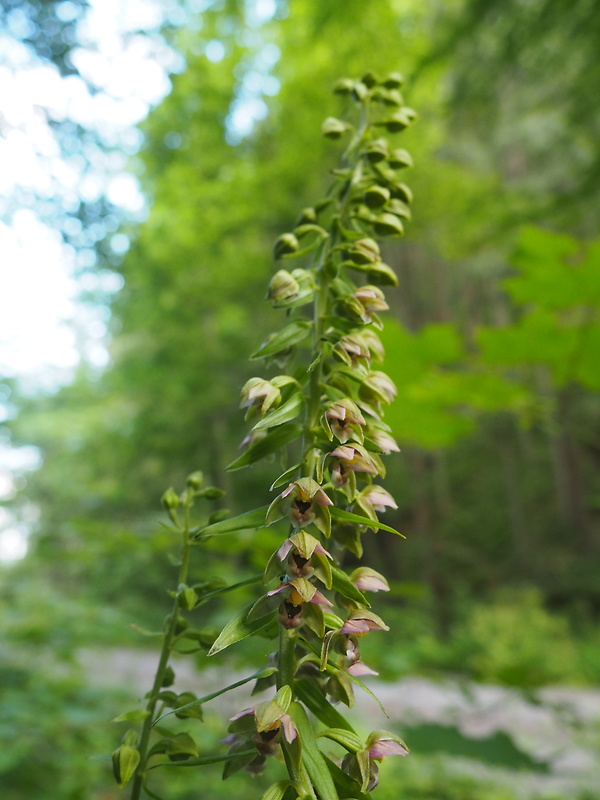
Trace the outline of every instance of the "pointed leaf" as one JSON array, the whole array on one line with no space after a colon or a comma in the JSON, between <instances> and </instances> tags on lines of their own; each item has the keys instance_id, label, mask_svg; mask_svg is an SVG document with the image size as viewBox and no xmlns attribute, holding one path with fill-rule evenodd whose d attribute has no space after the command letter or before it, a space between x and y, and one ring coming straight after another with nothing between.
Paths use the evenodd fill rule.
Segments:
<instances>
[{"instance_id":1,"label":"pointed leaf","mask_svg":"<svg viewBox=\"0 0 600 800\"><path fill-rule=\"evenodd\" d=\"M250 622L247 621L248 613L255 603L250 603L235 617L226 625L208 653L208 656L212 656L233 644L255 633L268 625L274 618L276 612L271 612L263 617L257 619Z\"/></svg>"},{"instance_id":2,"label":"pointed leaf","mask_svg":"<svg viewBox=\"0 0 600 800\"><path fill-rule=\"evenodd\" d=\"M335 784L339 792L340 796L349 800L372 800L370 793L360 791L357 782L355 781L336 764L327 757L325 757L326 762Z\"/></svg>"},{"instance_id":3,"label":"pointed leaf","mask_svg":"<svg viewBox=\"0 0 600 800\"><path fill-rule=\"evenodd\" d=\"M289 483L297 470L301 466L302 462L299 462L288 469L277 478L270 487L270 492L283 485Z\"/></svg>"},{"instance_id":4,"label":"pointed leaf","mask_svg":"<svg viewBox=\"0 0 600 800\"><path fill-rule=\"evenodd\" d=\"M343 715L334 708L314 682L306 678L302 678L295 681L295 688L297 696L318 719L330 728L342 728L354 734L354 731L350 723L345 719Z\"/></svg>"},{"instance_id":5,"label":"pointed leaf","mask_svg":"<svg viewBox=\"0 0 600 800\"><path fill-rule=\"evenodd\" d=\"M268 506L265 506L245 513L232 518L223 520L212 524L200 530L195 538L210 536L221 535L237 532L243 530L249 530L263 527Z\"/></svg>"},{"instance_id":6,"label":"pointed leaf","mask_svg":"<svg viewBox=\"0 0 600 800\"><path fill-rule=\"evenodd\" d=\"M263 430L277 426L295 419L299 415L304 403L304 397L302 393L296 392L284 403L274 410L269 413L263 418L253 427L252 431Z\"/></svg>"},{"instance_id":7,"label":"pointed leaf","mask_svg":"<svg viewBox=\"0 0 600 800\"><path fill-rule=\"evenodd\" d=\"M113 719L112 722L138 722L143 720L149 716L149 711L140 709L136 709L121 714Z\"/></svg>"},{"instance_id":8,"label":"pointed leaf","mask_svg":"<svg viewBox=\"0 0 600 800\"><path fill-rule=\"evenodd\" d=\"M344 729L334 728L329 728L318 733L316 737L324 737L341 744L344 748L350 752L357 752L363 748L363 744L357 735Z\"/></svg>"},{"instance_id":9,"label":"pointed leaf","mask_svg":"<svg viewBox=\"0 0 600 800\"><path fill-rule=\"evenodd\" d=\"M262 346L249 357L252 359L258 359L272 356L286 350L302 341L310 335L313 323L309 320L294 320L271 338L266 341Z\"/></svg>"},{"instance_id":10,"label":"pointed leaf","mask_svg":"<svg viewBox=\"0 0 600 800\"><path fill-rule=\"evenodd\" d=\"M168 716L188 709L189 708L203 704L227 692L245 684L255 679L265 678L273 674L277 671L275 667L267 667L246 678L240 680L234 683L212 693L204 696L176 709L165 713L156 719L152 726L156 725L159 721Z\"/></svg>"},{"instance_id":11,"label":"pointed leaf","mask_svg":"<svg viewBox=\"0 0 600 800\"><path fill-rule=\"evenodd\" d=\"M302 432L302 426L298 424L290 424L276 427L268 432L264 437L249 445L239 457L225 467L229 471L233 471L241 469L254 463L277 451L300 436Z\"/></svg>"},{"instance_id":12,"label":"pointed leaf","mask_svg":"<svg viewBox=\"0 0 600 800\"><path fill-rule=\"evenodd\" d=\"M283 797L287 789L293 785L291 781L280 781L271 785L263 794L260 800L282 800Z\"/></svg>"},{"instance_id":13,"label":"pointed leaf","mask_svg":"<svg viewBox=\"0 0 600 800\"><path fill-rule=\"evenodd\" d=\"M354 585L344 571L336 567L332 567L332 588L348 599L366 608L370 607L370 603L364 594L358 589Z\"/></svg>"},{"instance_id":14,"label":"pointed leaf","mask_svg":"<svg viewBox=\"0 0 600 800\"><path fill-rule=\"evenodd\" d=\"M330 512L332 517L341 521L352 522L356 524L361 524L376 530L381 529L395 534L403 538L407 538L404 535L393 528L379 521L375 521L371 519L340 509L336 507L330 507Z\"/></svg>"},{"instance_id":15,"label":"pointed leaf","mask_svg":"<svg viewBox=\"0 0 600 800\"><path fill-rule=\"evenodd\" d=\"M305 710L299 703L293 702L290 706L288 713L296 727L302 747L302 761L314 786L322 800L340 800L324 757L317 745L315 735Z\"/></svg>"}]
</instances>

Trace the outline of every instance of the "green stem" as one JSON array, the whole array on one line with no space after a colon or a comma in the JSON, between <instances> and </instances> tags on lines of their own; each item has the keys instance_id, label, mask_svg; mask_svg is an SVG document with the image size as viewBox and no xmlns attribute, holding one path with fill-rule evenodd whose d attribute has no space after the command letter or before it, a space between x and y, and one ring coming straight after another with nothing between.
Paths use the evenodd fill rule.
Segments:
<instances>
[{"instance_id":1,"label":"green stem","mask_svg":"<svg viewBox=\"0 0 600 800\"><path fill-rule=\"evenodd\" d=\"M138 750L140 754L140 763L133 780L131 791L131 800L139 800L144 782L147 764L147 751L156 707L168 664L176 629L179 604L176 596L171 610L169 625L163 639L161 652L153 684L146 707L147 715L143 724ZM183 544L182 562L180 567L178 585L186 583L189 567L191 547L190 537L189 507L186 503L185 512L185 523L182 530Z\"/></svg>"},{"instance_id":2,"label":"green stem","mask_svg":"<svg viewBox=\"0 0 600 800\"><path fill-rule=\"evenodd\" d=\"M297 639L297 631L287 629L280 625L279 638L278 669L276 683L277 689L283 688L281 686L288 685L293 691L293 683L296 669L295 656L295 647Z\"/></svg>"}]
</instances>

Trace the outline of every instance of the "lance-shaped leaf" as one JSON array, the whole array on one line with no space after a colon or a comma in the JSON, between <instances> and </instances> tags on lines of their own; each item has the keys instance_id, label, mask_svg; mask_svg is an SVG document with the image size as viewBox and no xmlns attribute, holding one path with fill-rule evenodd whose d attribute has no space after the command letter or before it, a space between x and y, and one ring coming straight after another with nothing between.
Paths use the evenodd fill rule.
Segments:
<instances>
[{"instance_id":1,"label":"lance-shaped leaf","mask_svg":"<svg viewBox=\"0 0 600 800\"><path fill-rule=\"evenodd\" d=\"M252 431L264 430L289 422L298 416L304 404L304 395L300 392L296 392L284 403L261 419L253 428Z\"/></svg>"},{"instance_id":2,"label":"lance-shaped leaf","mask_svg":"<svg viewBox=\"0 0 600 800\"><path fill-rule=\"evenodd\" d=\"M195 700L174 710L167 712L162 715L155 720L152 727L164 718L172 714L179 713L191 708L205 703L225 693L256 679L264 678L268 677L276 672L276 667L267 667L246 678L240 680L223 688Z\"/></svg>"},{"instance_id":3,"label":"lance-shaped leaf","mask_svg":"<svg viewBox=\"0 0 600 800\"><path fill-rule=\"evenodd\" d=\"M351 581L344 571L336 567L332 567L332 588L343 596L362 607L370 607L370 603L366 597Z\"/></svg>"},{"instance_id":4,"label":"lance-shaped leaf","mask_svg":"<svg viewBox=\"0 0 600 800\"><path fill-rule=\"evenodd\" d=\"M334 708L322 692L313 681L306 678L302 678L295 681L295 688L297 696L318 719L330 728L341 728L350 732L354 733L352 726L337 709Z\"/></svg>"},{"instance_id":5,"label":"lance-shaped leaf","mask_svg":"<svg viewBox=\"0 0 600 800\"><path fill-rule=\"evenodd\" d=\"M228 622L208 652L208 656L212 656L233 644L255 633L268 625L274 618L276 612L272 612L262 617L248 621L247 619L249 612L255 603L250 603L238 615Z\"/></svg>"},{"instance_id":6,"label":"lance-shaped leaf","mask_svg":"<svg viewBox=\"0 0 600 800\"><path fill-rule=\"evenodd\" d=\"M294 320L272 337L265 342L262 346L249 357L252 359L258 359L273 356L299 343L305 339L310 335L313 323L309 320Z\"/></svg>"},{"instance_id":7,"label":"lance-shaped leaf","mask_svg":"<svg viewBox=\"0 0 600 800\"><path fill-rule=\"evenodd\" d=\"M324 757L317 745L315 735L305 710L299 703L293 702L290 706L288 713L296 727L302 748L302 761L315 788L322 800L340 800Z\"/></svg>"},{"instance_id":8,"label":"lance-shaped leaf","mask_svg":"<svg viewBox=\"0 0 600 800\"><path fill-rule=\"evenodd\" d=\"M347 730L338 728L327 728L327 729L318 733L316 737L324 737L341 744L344 748L350 752L357 752L363 748L363 745L359 737L355 734Z\"/></svg>"},{"instance_id":9,"label":"lance-shaped leaf","mask_svg":"<svg viewBox=\"0 0 600 800\"><path fill-rule=\"evenodd\" d=\"M326 762L340 796L349 800L372 800L370 793L366 792L362 792L358 790L357 782L355 781L336 764L330 758L325 757Z\"/></svg>"},{"instance_id":10,"label":"lance-shaped leaf","mask_svg":"<svg viewBox=\"0 0 600 800\"><path fill-rule=\"evenodd\" d=\"M286 445L300 436L303 428L297 424L282 424L270 430L264 436L261 432L261 437L251 442L241 455L225 468L229 471L234 471L246 467L279 450Z\"/></svg>"},{"instance_id":11,"label":"lance-shaped leaf","mask_svg":"<svg viewBox=\"0 0 600 800\"><path fill-rule=\"evenodd\" d=\"M290 781L280 781L273 784L263 793L260 800L282 800L288 788L292 787L293 783Z\"/></svg>"},{"instance_id":12,"label":"lance-shaped leaf","mask_svg":"<svg viewBox=\"0 0 600 800\"><path fill-rule=\"evenodd\" d=\"M186 760L170 762L160 762L148 767L149 770L164 766L173 767L188 767L209 765L216 763L225 762L240 758L247 758L251 760L256 757L257 753L255 748L247 750L233 753L205 756L194 758L187 758Z\"/></svg>"},{"instance_id":13,"label":"lance-shaped leaf","mask_svg":"<svg viewBox=\"0 0 600 800\"><path fill-rule=\"evenodd\" d=\"M227 534L245 530L256 529L264 526L268 505L234 517L216 522L200 530L195 538Z\"/></svg>"},{"instance_id":14,"label":"lance-shaped leaf","mask_svg":"<svg viewBox=\"0 0 600 800\"><path fill-rule=\"evenodd\" d=\"M375 530L380 529L390 532L405 538L405 536L393 528L379 521L376 521L332 506L329 510L332 517L341 521L364 525Z\"/></svg>"}]
</instances>

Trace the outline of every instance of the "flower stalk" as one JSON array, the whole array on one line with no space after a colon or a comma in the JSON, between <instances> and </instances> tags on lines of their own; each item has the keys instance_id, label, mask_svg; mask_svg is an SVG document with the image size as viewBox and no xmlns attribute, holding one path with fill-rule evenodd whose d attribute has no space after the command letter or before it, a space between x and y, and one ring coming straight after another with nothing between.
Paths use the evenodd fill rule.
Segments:
<instances>
[{"instance_id":1,"label":"flower stalk","mask_svg":"<svg viewBox=\"0 0 600 800\"><path fill-rule=\"evenodd\" d=\"M194 528L189 520L193 498L219 493L192 480L180 498L170 489L162 500L183 543L179 582L165 630L156 676L141 717L123 715L123 719L144 719L138 746L135 731L128 731L114 757L116 779L122 785L132 779L131 800L137 800L145 789L148 771L162 765L187 766L224 762L223 779L242 768L254 775L263 771L272 757L285 763L290 781L273 785L262 798L332 800L370 792L377 785L379 761L390 755L407 755L408 749L395 733L375 730L364 743L332 703L353 706L355 684L364 688L360 677L377 673L361 661L360 644L365 636L390 630L383 619L373 611L367 594L390 590L386 577L364 565L347 574L343 568L344 550L361 558L363 537L379 530L398 532L379 517L398 508L393 496L377 482L386 477L383 457L399 449L384 421L385 407L395 398L396 386L380 367L385 353L377 332L383 326L379 315L388 308L382 287L398 284L394 270L382 260L379 239L400 236L411 212L412 193L400 176L413 163L406 151L393 148L387 136L406 129L416 117L400 95L401 76L394 72L381 80L369 72L359 80L342 79L334 89L347 106L343 117L326 119L321 132L333 141L351 135L326 197L301 212L294 229L277 237L273 252L276 268L266 298L287 315L282 329L270 336L251 357L277 369L274 377L254 376L242 388L241 404L251 428L229 470L243 469L275 453L288 455L288 465L270 487L276 494L270 505L230 519L213 514L206 525ZM216 637L185 627L180 613L237 586L187 586L192 546L208 536L273 526L281 533L281 543L264 568L262 597L237 614ZM275 639L269 667L203 699L165 689L171 681L169 658L183 636L215 656L240 640L258 634ZM192 733L164 730L163 716L200 717L203 702L255 678L254 692L276 691L272 698L232 716L225 741L230 749L219 755L200 755ZM337 765L317 745L324 738L342 744L348 755ZM162 738L150 746L157 721Z\"/></svg>"}]
</instances>

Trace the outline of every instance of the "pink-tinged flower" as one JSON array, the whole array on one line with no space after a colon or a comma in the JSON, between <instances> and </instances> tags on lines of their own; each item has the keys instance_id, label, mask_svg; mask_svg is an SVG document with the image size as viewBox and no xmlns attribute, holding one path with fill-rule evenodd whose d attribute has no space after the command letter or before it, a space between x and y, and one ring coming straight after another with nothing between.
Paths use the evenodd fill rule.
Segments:
<instances>
[{"instance_id":1,"label":"pink-tinged flower","mask_svg":"<svg viewBox=\"0 0 600 800\"><path fill-rule=\"evenodd\" d=\"M353 296L359 303L363 310L361 316L363 322L368 323L372 321L371 315L379 311L384 311L389 309L382 290L375 286L368 285L359 288L354 292Z\"/></svg>"},{"instance_id":2,"label":"pink-tinged flower","mask_svg":"<svg viewBox=\"0 0 600 800\"><path fill-rule=\"evenodd\" d=\"M370 439L386 454L390 454L392 452L399 452L400 449L393 437L390 434L382 430L376 429L370 431L369 434Z\"/></svg>"},{"instance_id":3,"label":"pink-tinged flower","mask_svg":"<svg viewBox=\"0 0 600 800\"><path fill-rule=\"evenodd\" d=\"M278 555L282 562L293 548L301 557L308 559L315 553L326 555L329 559L333 559L331 555L320 543L316 538L304 531L301 531L284 541L278 551Z\"/></svg>"},{"instance_id":4,"label":"pink-tinged flower","mask_svg":"<svg viewBox=\"0 0 600 800\"><path fill-rule=\"evenodd\" d=\"M394 499L387 490L375 484L369 484L360 494L360 500L366 501L376 511L381 512L385 512L386 508L390 508L397 509L398 507Z\"/></svg>"},{"instance_id":5,"label":"pink-tinged flower","mask_svg":"<svg viewBox=\"0 0 600 800\"><path fill-rule=\"evenodd\" d=\"M379 760L391 755L397 755L404 756L408 755L410 751L404 742L396 735L387 731L382 730L371 733L367 740L365 748L368 752L369 758Z\"/></svg>"},{"instance_id":6,"label":"pink-tinged flower","mask_svg":"<svg viewBox=\"0 0 600 800\"><path fill-rule=\"evenodd\" d=\"M389 585L385 577L373 569L366 567L358 567L350 576L351 582L361 591L389 591Z\"/></svg>"},{"instance_id":7,"label":"pink-tinged flower","mask_svg":"<svg viewBox=\"0 0 600 800\"><path fill-rule=\"evenodd\" d=\"M328 455L333 459L330 468L330 473L332 482L334 486L339 487L346 483L350 472L361 472L371 474L378 474L378 470L372 461L368 451L360 445L353 444L352 446L348 445L340 445Z\"/></svg>"},{"instance_id":8,"label":"pink-tinged flower","mask_svg":"<svg viewBox=\"0 0 600 800\"><path fill-rule=\"evenodd\" d=\"M371 631L378 630L382 630L389 631L389 628L379 616L366 609L358 609L351 612L338 634L350 634L356 636L362 636Z\"/></svg>"},{"instance_id":9,"label":"pink-tinged flower","mask_svg":"<svg viewBox=\"0 0 600 800\"><path fill-rule=\"evenodd\" d=\"M385 353L383 345L378 335L370 328L365 328L361 333L361 338L368 348L370 352L370 357L378 361L382 361L384 357Z\"/></svg>"},{"instance_id":10,"label":"pink-tinged flower","mask_svg":"<svg viewBox=\"0 0 600 800\"><path fill-rule=\"evenodd\" d=\"M357 366L363 360L368 360L371 354L369 349L359 333L352 333L340 338L333 349L333 353L341 360L349 366Z\"/></svg>"},{"instance_id":11,"label":"pink-tinged flower","mask_svg":"<svg viewBox=\"0 0 600 800\"><path fill-rule=\"evenodd\" d=\"M362 662L357 662L346 668L346 672L355 677L367 676L368 675L378 676L380 674L373 670L366 665Z\"/></svg>"},{"instance_id":12,"label":"pink-tinged flower","mask_svg":"<svg viewBox=\"0 0 600 800\"><path fill-rule=\"evenodd\" d=\"M307 602L331 606L333 605L310 581L303 577L297 577L290 581L285 580L276 588L268 592L266 596L274 596L280 594L286 594L286 598L293 606L298 607Z\"/></svg>"},{"instance_id":13,"label":"pink-tinged flower","mask_svg":"<svg viewBox=\"0 0 600 800\"><path fill-rule=\"evenodd\" d=\"M258 377L254 377L247 381L242 390L240 407L249 409L246 418L249 418L252 410L256 408L261 416L264 416L271 407L279 405L281 401L281 393L279 389L270 382Z\"/></svg>"},{"instance_id":14,"label":"pink-tinged flower","mask_svg":"<svg viewBox=\"0 0 600 800\"><path fill-rule=\"evenodd\" d=\"M356 404L350 398L345 398L341 400L331 403L321 420L324 429L330 440L335 436L343 445L350 439L357 439L362 442L363 438L363 434L361 429L365 424L365 419Z\"/></svg>"},{"instance_id":15,"label":"pink-tinged flower","mask_svg":"<svg viewBox=\"0 0 600 800\"><path fill-rule=\"evenodd\" d=\"M314 479L306 477L293 482L271 503L264 522L269 525L287 515L296 529L301 528L312 523L328 537L331 531L331 520L328 508L333 503L321 487Z\"/></svg>"},{"instance_id":16,"label":"pink-tinged flower","mask_svg":"<svg viewBox=\"0 0 600 800\"><path fill-rule=\"evenodd\" d=\"M387 404L391 403L397 394L397 388L389 376L380 371L369 372L363 380L359 390L360 396L367 401L382 402Z\"/></svg>"}]
</instances>

